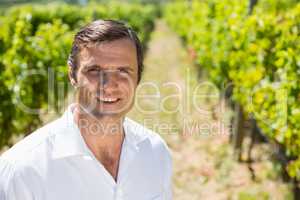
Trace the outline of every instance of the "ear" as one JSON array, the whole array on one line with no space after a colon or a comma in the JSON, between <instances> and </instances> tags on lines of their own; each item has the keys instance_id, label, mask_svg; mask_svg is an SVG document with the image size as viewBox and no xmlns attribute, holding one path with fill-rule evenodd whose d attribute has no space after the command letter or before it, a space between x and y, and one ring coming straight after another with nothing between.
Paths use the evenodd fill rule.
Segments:
<instances>
[{"instance_id":1,"label":"ear","mask_svg":"<svg viewBox=\"0 0 300 200\"><path fill-rule=\"evenodd\" d=\"M77 87L77 82L74 78L72 74L72 70L71 66L68 66L68 75L70 82L73 87Z\"/></svg>"}]
</instances>

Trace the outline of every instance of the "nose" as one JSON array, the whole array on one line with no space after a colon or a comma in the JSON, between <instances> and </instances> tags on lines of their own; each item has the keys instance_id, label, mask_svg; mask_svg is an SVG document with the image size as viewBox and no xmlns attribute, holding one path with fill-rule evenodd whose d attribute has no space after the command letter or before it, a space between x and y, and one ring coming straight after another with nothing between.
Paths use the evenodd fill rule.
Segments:
<instances>
[{"instance_id":1,"label":"nose","mask_svg":"<svg viewBox=\"0 0 300 200\"><path fill-rule=\"evenodd\" d=\"M100 75L100 79L99 84L100 82L100 88L106 91L111 90L113 90L117 88L118 86L117 73L116 75L115 71L102 71Z\"/></svg>"}]
</instances>

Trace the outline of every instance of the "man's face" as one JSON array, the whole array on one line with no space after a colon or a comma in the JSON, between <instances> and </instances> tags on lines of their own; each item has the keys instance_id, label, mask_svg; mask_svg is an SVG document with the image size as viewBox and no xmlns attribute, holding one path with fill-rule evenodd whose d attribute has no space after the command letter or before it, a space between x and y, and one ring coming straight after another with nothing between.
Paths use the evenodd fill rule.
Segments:
<instances>
[{"instance_id":1,"label":"man's face","mask_svg":"<svg viewBox=\"0 0 300 200\"><path fill-rule=\"evenodd\" d=\"M79 67L77 73L77 77L78 93L77 100L83 108L95 117L108 116L113 116L122 117L130 110L133 104L135 91L137 84L138 65L137 60L136 49L133 42L128 39L120 39L115 41L103 42L97 44L93 44L81 51L79 57Z\"/></svg>"}]
</instances>

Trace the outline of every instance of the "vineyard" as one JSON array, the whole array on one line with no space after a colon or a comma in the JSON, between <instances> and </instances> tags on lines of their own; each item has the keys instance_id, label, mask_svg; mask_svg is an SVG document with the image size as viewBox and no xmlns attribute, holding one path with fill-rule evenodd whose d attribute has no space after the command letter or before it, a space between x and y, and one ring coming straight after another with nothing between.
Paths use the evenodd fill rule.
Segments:
<instances>
[{"instance_id":1,"label":"vineyard","mask_svg":"<svg viewBox=\"0 0 300 200\"><path fill-rule=\"evenodd\" d=\"M104 4L92 2L84 6L62 3L50 3L43 5L34 3L14 6L0 10L0 148L13 145L15 136L27 135L43 124L43 117L50 110L54 110L58 115L62 108L62 102L68 94L71 88L68 82L67 67L67 60L74 35L79 28L89 22L96 19L117 19L123 21L137 31L146 51L147 49L157 20L163 20L180 38L184 48L197 72L204 75L206 79L218 88L220 103L224 100L233 112L230 123L230 135L229 148L234 149L237 162L246 162L251 163L251 148L257 143L268 143L282 167L282 173L294 187L294 199L300 198L300 14L300 2L296 0L259 0L255 1L241 0L194 0L186 1L167 1L161 4L118 2L114 1ZM159 66L149 71L149 79L158 80L167 74L161 73L159 61L152 61ZM243 156L243 144L246 138L250 138L251 142L246 160ZM164 119L170 117L171 121L178 117L174 115L165 117L162 112L157 118ZM132 116L143 118L136 113ZM167 48L167 44L159 48ZM180 79L181 74L175 76Z\"/></svg>"},{"instance_id":2,"label":"vineyard","mask_svg":"<svg viewBox=\"0 0 300 200\"><path fill-rule=\"evenodd\" d=\"M229 97L239 109L239 121L246 120L243 118L253 118L264 135L282 147L288 160L287 171L291 178L300 181L300 133L300 84L299 80L300 70L300 4L295 1L283 1L261 0L251 9L248 1L230 0L218 1L208 0L204 1L176 2L167 6L164 13L165 18L170 25L183 39L186 45L196 54L195 61L198 65L208 71L209 78Z\"/></svg>"}]
</instances>

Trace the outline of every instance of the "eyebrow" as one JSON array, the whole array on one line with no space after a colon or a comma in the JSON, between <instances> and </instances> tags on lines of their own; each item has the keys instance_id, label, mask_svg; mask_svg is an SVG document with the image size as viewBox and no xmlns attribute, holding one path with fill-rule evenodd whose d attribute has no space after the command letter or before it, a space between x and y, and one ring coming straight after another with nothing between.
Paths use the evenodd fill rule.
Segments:
<instances>
[{"instance_id":1,"label":"eyebrow","mask_svg":"<svg viewBox=\"0 0 300 200\"><path fill-rule=\"evenodd\" d=\"M128 66L119 66L118 69L125 69L130 71L134 71L134 69L132 67Z\"/></svg>"},{"instance_id":2,"label":"eyebrow","mask_svg":"<svg viewBox=\"0 0 300 200\"><path fill-rule=\"evenodd\" d=\"M102 67L96 64L91 64L93 65L84 65L83 67L84 69L89 68L87 69L92 68L100 68Z\"/></svg>"},{"instance_id":3,"label":"eyebrow","mask_svg":"<svg viewBox=\"0 0 300 200\"><path fill-rule=\"evenodd\" d=\"M99 65L95 64L87 65L89 64L85 65L84 64L83 69L85 69L98 68L102 69L104 68ZM132 71L133 71L132 67L128 66L118 66L117 69L126 69Z\"/></svg>"}]
</instances>

